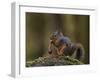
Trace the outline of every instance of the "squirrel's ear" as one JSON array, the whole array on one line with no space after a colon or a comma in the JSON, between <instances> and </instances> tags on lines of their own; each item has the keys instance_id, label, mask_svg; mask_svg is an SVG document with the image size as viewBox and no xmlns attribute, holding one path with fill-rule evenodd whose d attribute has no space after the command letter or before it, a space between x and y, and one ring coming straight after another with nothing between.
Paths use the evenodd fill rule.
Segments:
<instances>
[{"instance_id":1,"label":"squirrel's ear","mask_svg":"<svg viewBox=\"0 0 100 80\"><path fill-rule=\"evenodd\" d=\"M58 35L63 36L63 33L61 31L57 31Z\"/></svg>"},{"instance_id":2,"label":"squirrel's ear","mask_svg":"<svg viewBox=\"0 0 100 80\"><path fill-rule=\"evenodd\" d=\"M58 34L61 36L63 36L63 33L59 31Z\"/></svg>"}]
</instances>

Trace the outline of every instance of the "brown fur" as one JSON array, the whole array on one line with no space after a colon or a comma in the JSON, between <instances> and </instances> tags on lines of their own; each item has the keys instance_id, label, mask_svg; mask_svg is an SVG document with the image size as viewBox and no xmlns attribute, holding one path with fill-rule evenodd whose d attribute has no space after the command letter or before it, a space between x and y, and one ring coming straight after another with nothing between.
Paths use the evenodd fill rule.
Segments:
<instances>
[{"instance_id":1,"label":"brown fur","mask_svg":"<svg viewBox=\"0 0 100 80\"><path fill-rule=\"evenodd\" d=\"M81 61L83 60L84 56L84 49L82 45L83 44L77 43L75 44L70 41L68 37L68 40L66 36L65 38L61 32L60 33L56 33L51 35L50 42L48 48L48 53L51 55L55 54L55 55L59 56L63 55L72 56L72 57L77 59ZM65 41L65 43L60 41L61 40ZM54 53L56 52L56 54ZM54 48L53 49L53 47L54 47ZM54 51L55 49L55 52Z\"/></svg>"}]
</instances>

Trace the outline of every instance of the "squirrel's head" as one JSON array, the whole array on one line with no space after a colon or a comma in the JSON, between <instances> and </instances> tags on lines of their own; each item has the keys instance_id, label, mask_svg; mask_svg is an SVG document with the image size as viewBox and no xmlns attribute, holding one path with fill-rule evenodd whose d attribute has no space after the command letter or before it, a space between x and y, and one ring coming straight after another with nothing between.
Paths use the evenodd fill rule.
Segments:
<instances>
[{"instance_id":1,"label":"squirrel's head","mask_svg":"<svg viewBox=\"0 0 100 80\"><path fill-rule=\"evenodd\" d=\"M58 38L63 36L63 33L58 31L54 32L53 33L50 37L50 40L57 40Z\"/></svg>"}]
</instances>

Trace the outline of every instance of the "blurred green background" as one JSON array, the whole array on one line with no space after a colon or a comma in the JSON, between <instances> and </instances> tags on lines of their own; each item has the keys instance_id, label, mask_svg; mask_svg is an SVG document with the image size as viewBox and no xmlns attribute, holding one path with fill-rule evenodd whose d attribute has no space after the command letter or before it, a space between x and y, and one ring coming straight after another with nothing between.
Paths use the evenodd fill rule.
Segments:
<instances>
[{"instance_id":1,"label":"blurred green background","mask_svg":"<svg viewBox=\"0 0 100 80\"><path fill-rule=\"evenodd\" d=\"M63 36L68 36L72 41L72 42L76 43L80 43L84 46L85 52L85 57L84 62L85 64L89 64L89 15L81 15L65 14L60 14L38 13L34 13L26 12L26 62L29 61L33 60L39 57L47 55L49 39L50 35L55 31L59 30L65 35Z\"/></svg>"}]
</instances>

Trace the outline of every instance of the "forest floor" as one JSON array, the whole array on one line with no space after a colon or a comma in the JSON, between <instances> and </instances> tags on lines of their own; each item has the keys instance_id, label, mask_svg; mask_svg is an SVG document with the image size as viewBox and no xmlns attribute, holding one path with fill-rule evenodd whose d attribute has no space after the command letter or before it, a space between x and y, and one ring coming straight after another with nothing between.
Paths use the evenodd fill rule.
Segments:
<instances>
[{"instance_id":1,"label":"forest floor","mask_svg":"<svg viewBox=\"0 0 100 80\"><path fill-rule=\"evenodd\" d=\"M71 57L67 56L59 56L57 57L40 57L32 61L27 61L26 63L26 67L34 67L37 66L35 67L44 66L55 66L68 65L80 65L84 64L80 61Z\"/></svg>"}]
</instances>

